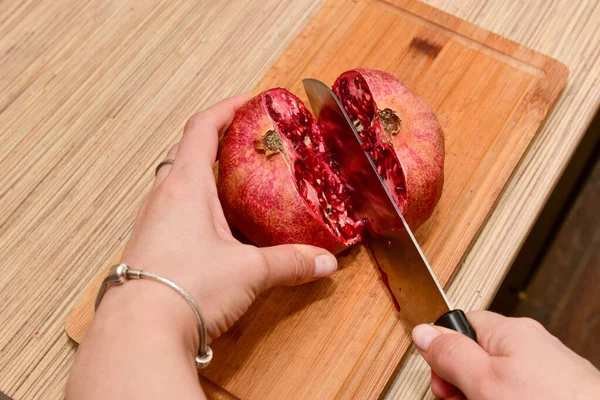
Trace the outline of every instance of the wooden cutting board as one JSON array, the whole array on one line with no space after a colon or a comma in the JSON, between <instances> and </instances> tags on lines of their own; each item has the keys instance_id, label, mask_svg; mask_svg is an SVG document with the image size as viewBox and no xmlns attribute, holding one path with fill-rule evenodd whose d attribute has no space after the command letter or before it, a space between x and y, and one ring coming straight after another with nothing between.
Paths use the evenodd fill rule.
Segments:
<instances>
[{"instance_id":1,"label":"wooden cutting board","mask_svg":"<svg viewBox=\"0 0 600 400\"><path fill-rule=\"evenodd\" d=\"M286 87L305 100L300 80L313 76L329 84L343 71L357 67L377 68L393 73L404 81L433 107L446 134L445 186L442 198L429 222L418 230L417 237L443 286L447 285L491 210L502 189L566 83L568 69L561 63L422 3L410 0L329 0L270 70L258 86L256 92L275 86ZM409 335L394 310L373 261L364 247L357 246L339 257L340 269L333 278L294 288L276 288L261 296L242 319L228 332L212 344L215 355L212 365L201 373L212 382L206 389L215 397L228 397L227 393L245 399L374 398L382 392L410 344ZM66 320L66 333L76 341L81 341L93 314L93 300L103 273L81 297Z\"/></svg>"}]
</instances>

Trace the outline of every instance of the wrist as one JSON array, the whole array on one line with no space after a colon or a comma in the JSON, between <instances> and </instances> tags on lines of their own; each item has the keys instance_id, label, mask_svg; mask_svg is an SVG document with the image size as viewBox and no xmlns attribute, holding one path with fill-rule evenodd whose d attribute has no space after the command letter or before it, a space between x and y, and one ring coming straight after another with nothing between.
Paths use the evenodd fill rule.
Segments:
<instances>
[{"instance_id":1,"label":"wrist","mask_svg":"<svg viewBox=\"0 0 600 400\"><path fill-rule=\"evenodd\" d=\"M101 398L129 398L133 397L154 398L204 398L198 382L198 373L195 360L199 345L199 336L195 316L184 299L169 287L156 282L140 280L128 280L124 285L111 287L107 290L91 325L78 349L70 377L68 391L72 397Z\"/></svg>"},{"instance_id":2,"label":"wrist","mask_svg":"<svg viewBox=\"0 0 600 400\"><path fill-rule=\"evenodd\" d=\"M108 289L97 311L94 324L101 325L103 330L108 330L113 335L152 335L162 342L166 346L179 346L193 358L197 355L200 340L197 320L190 306L182 296L169 287L160 283L146 280L128 280L124 285L112 287Z\"/></svg>"}]
</instances>

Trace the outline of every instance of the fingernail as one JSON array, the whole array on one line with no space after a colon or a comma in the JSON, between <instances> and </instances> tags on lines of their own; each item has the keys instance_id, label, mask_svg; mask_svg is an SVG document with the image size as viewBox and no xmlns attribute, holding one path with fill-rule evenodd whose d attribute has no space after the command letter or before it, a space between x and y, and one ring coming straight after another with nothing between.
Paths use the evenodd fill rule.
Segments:
<instances>
[{"instance_id":1,"label":"fingernail","mask_svg":"<svg viewBox=\"0 0 600 400\"><path fill-rule=\"evenodd\" d=\"M441 334L441 333L431 325L427 324L420 324L415 327L412 332L412 339L415 344L419 349L426 352L430 344L435 338Z\"/></svg>"},{"instance_id":2,"label":"fingernail","mask_svg":"<svg viewBox=\"0 0 600 400\"><path fill-rule=\"evenodd\" d=\"M319 278L328 276L335 272L337 268L337 261L335 257L330 255L320 255L315 258L315 262L314 277Z\"/></svg>"}]
</instances>

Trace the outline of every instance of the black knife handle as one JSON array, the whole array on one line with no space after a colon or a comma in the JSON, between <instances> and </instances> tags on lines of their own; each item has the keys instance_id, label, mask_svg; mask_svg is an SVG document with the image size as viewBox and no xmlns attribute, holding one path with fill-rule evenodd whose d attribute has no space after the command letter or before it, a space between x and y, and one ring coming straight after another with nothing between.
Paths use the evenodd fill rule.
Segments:
<instances>
[{"instance_id":1,"label":"black knife handle","mask_svg":"<svg viewBox=\"0 0 600 400\"><path fill-rule=\"evenodd\" d=\"M474 330L468 321L464 312L458 309L454 309L444 314L436 320L434 324L443 327L456 331L465 335L477 342L476 334Z\"/></svg>"}]
</instances>

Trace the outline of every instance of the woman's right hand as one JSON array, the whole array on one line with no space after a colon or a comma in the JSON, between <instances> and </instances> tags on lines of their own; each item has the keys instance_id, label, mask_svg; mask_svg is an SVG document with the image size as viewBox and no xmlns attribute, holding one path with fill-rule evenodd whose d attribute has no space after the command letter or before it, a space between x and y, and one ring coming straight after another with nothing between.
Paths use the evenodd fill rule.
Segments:
<instances>
[{"instance_id":1,"label":"woman's right hand","mask_svg":"<svg viewBox=\"0 0 600 400\"><path fill-rule=\"evenodd\" d=\"M458 399L465 397L472 399L600 399L600 372L588 361L570 350L536 321L528 318L510 318L486 311L468 312L468 318L477 333L478 344L461 334L436 326L423 324L414 328L412 335L416 347L432 369L431 391L436 397Z\"/></svg>"}]
</instances>

